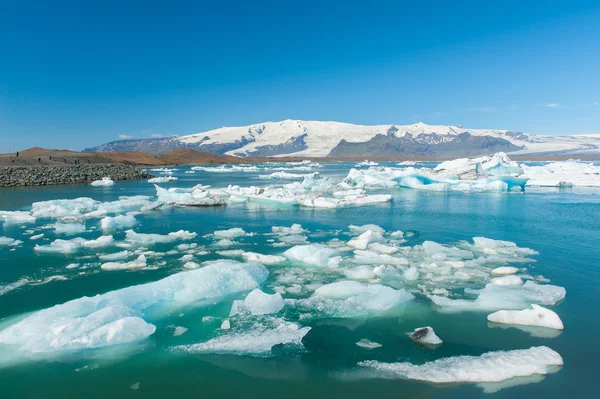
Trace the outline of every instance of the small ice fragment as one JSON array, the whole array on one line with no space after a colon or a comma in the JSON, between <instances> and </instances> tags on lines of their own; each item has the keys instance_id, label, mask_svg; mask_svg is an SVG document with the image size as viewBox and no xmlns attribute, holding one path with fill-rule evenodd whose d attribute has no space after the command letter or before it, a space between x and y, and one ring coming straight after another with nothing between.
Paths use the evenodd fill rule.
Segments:
<instances>
[{"instance_id":1,"label":"small ice fragment","mask_svg":"<svg viewBox=\"0 0 600 399\"><path fill-rule=\"evenodd\" d=\"M502 267L498 267L492 270L492 275L509 275L517 273L519 269L515 267L504 266Z\"/></svg>"},{"instance_id":2,"label":"small ice fragment","mask_svg":"<svg viewBox=\"0 0 600 399\"><path fill-rule=\"evenodd\" d=\"M135 382L137 383L132 384L129 388L133 390L138 390L140 386L140 382Z\"/></svg>"},{"instance_id":3,"label":"small ice fragment","mask_svg":"<svg viewBox=\"0 0 600 399\"><path fill-rule=\"evenodd\" d=\"M248 235L242 228L230 228L232 229L216 231L214 233L215 238L222 239L232 239Z\"/></svg>"},{"instance_id":4,"label":"small ice fragment","mask_svg":"<svg viewBox=\"0 0 600 399\"><path fill-rule=\"evenodd\" d=\"M369 339L361 339L360 341L356 342L356 345L362 348L367 349L375 349L381 347L382 345L376 342L368 340Z\"/></svg>"},{"instance_id":5,"label":"small ice fragment","mask_svg":"<svg viewBox=\"0 0 600 399\"><path fill-rule=\"evenodd\" d=\"M198 263L189 261L191 262L188 262L186 263L182 266L186 269L197 269L201 266Z\"/></svg>"},{"instance_id":6,"label":"small ice fragment","mask_svg":"<svg viewBox=\"0 0 600 399\"><path fill-rule=\"evenodd\" d=\"M229 330L231 327L230 321L229 319L225 319L222 323L220 327L221 330Z\"/></svg>"},{"instance_id":7,"label":"small ice fragment","mask_svg":"<svg viewBox=\"0 0 600 399\"><path fill-rule=\"evenodd\" d=\"M505 275L507 276L493 278L491 281L493 284L500 285L522 285L522 281L521 277L513 275Z\"/></svg>"},{"instance_id":8,"label":"small ice fragment","mask_svg":"<svg viewBox=\"0 0 600 399\"><path fill-rule=\"evenodd\" d=\"M188 329L184 327L180 326L178 326L174 329L173 336L175 336L175 337L183 335Z\"/></svg>"}]
</instances>

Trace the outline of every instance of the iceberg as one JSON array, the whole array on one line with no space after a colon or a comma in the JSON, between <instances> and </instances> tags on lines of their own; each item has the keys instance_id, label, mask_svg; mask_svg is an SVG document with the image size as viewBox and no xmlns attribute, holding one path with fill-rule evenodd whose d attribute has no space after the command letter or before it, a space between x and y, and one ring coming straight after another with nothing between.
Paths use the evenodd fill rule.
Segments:
<instances>
[{"instance_id":1,"label":"iceberg","mask_svg":"<svg viewBox=\"0 0 600 399\"><path fill-rule=\"evenodd\" d=\"M285 321L281 319L273 319L254 324L249 328L239 332L227 333L226 334L201 343L191 345L187 345L172 347L176 351L182 351L193 354L226 354L260 356L268 356L272 355L272 348L277 345L285 344L302 348L302 338L310 331L311 327L302 327L296 323Z\"/></svg>"},{"instance_id":2,"label":"iceberg","mask_svg":"<svg viewBox=\"0 0 600 399\"><path fill-rule=\"evenodd\" d=\"M166 243L171 243L180 240L190 240L196 237L197 233L192 233L188 231L180 230L176 232L171 232L166 235L154 234L149 234L137 233L132 230L126 230L126 241L138 245L150 245Z\"/></svg>"},{"instance_id":3,"label":"iceberg","mask_svg":"<svg viewBox=\"0 0 600 399\"><path fill-rule=\"evenodd\" d=\"M545 327L560 330L564 329L563 323L557 314L551 310L532 303L531 309L525 309L520 311L500 310L487 316L488 321L497 323L519 325Z\"/></svg>"},{"instance_id":4,"label":"iceberg","mask_svg":"<svg viewBox=\"0 0 600 399\"><path fill-rule=\"evenodd\" d=\"M480 356L460 356L444 358L420 365L415 365L408 362L402 363L384 363L376 361L368 361L360 362L359 366L372 368L390 377L394 377L425 381L436 383L449 383L466 382L470 383L491 382L500 382L511 378L529 376L535 374L545 375L552 371L552 366L563 366L563 359L556 351L544 346L540 346L522 350L488 352Z\"/></svg>"},{"instance_id":5,"label":"iceberg","mask_svg":"<svg viewBox=\"0 0 600 399\"><path fill-rule=\"evenodd\" d=\"M178 180L178 178L173 176L161 176L163 177L158 177L152 178L147 181L150 183L167 183Z\"/></svg>"},{"instance_id":6,"label":"iceberg","mask_svg":"<svg viewBox=\"0 0 600 399\"><path fill-rule=\"evenodd\" d=\"M36 353L52 353L90 348L97 348L139 341L153 334L157 328L150 322L151 309L159 307L172 310L191 305L200 306L218 302L226 296L256 288L265 281L268 275L268 270L260 264L245 264L229 261L221 261L196 270L184 271L154 282L125 288L92 297L83 297L46 309L35 312L0 331L0 343L15 346L18 350Z\"/></svg>"},{"instance_id":7,"label":"iceberg","mask_svg":"<svg viewBox=\"0 0 600 399\"><path fill-rule=\"evenodd\" d=\"M234 301L229 316L233 316L244 312L248 312L253 315L260 315L278 313L284 306L284 301L280 293L276 293L271 295L265 293L259 289L255 289L247 295L243 301Z\"/></svg>"},{"instance_id":8,"label":"iceberg","mask_svg":"<svg viewBox=\"0 0 600 399\"><path fill-rule=\"evenodd\" d=\"M101 228L104 230L113 230L127 228L132 227L138 222L133 215L118 215L114 217L106 216L101 221Z\"/></svg>"},{"instance_id":9,"label":"iceberg","mask_svg":"<svg viewBox=\"0 0 600 399\"><path fill-rule=\"evenodd\" d=\"M562 162L554 162L539 166L532 166L522 165L523 171L523 176L529 178L527 186L554 187L568 187L573 186L600 187L600 166L596 166L592 163L587 163L575 161L566 161Z\"/></svg>"},{"instance_id":10,"label":"iceberg","mask_svg":"<svg viewBox=\"0 0 600 399\"><path fill-rule=\"evenodd\" d=\"M142 254L136 259L132 261L128 262L111 262L105 263L101 265L101 269L109 271L118 270L125 270L138 269L143 268L147 266L146 257Z\"/></svg>"},{"instance_id":11,"label":"iceberg","mask_svg":"<svg viewBox=\"0 0 600 399\"><path fill-rule=\"evenodd\" d=\"M91 184L93 186L110 186L114 185L114 181L109 177L105 177L100 180L93 181Z\"/></svg>"},{"instance_id":12,"label":"iceberg","mask_svg":"<svg viewBox=\"0 0 600 399\"><path fill-rule=\"evenodd\" d=\"M493 311L506 309L513 310L521 310L527 308L532 304L553 305L565 298L566 294L566 290L562 287L551 285L541 285L532 281L528 281L523 285L500 285L492 283L488 283L482 290L469 290L469 293L478 294L476 300L456 299L451 299L446 297L435 295L430 296L431 301L440 307L440 310L448 312L473 311Z\"/></svg>"},{"instance_id":13,"label":"iceberg","mask_svg":"<svg viewBox=\"0 0 600 399\"><path fill-rule=\"evenodd\" d=\"M22 242L22 241L14 239L13 238L0 236L0 247L6 246L10 246L12 247L20 245Z\"/></svg>"},{"instance_id":14,"label":"iceberg","mask_svg":"<svg viewBox=\"0 0 600 399\"><path fill-rule=\"evenodd\" d=\"M353 317L383 313L393 309L413 299L415 297L403 289L398 290L378 284L363 284L357 281L339 281L334 283L323 285L316 290L310 298L293 300L289 300L285 302L301 310L310 312L315 316L338 317Z\"/></svg>"},{"instance_id":15,"label":"iceberg","mask_svg":"<svg viewBox=\"0 0 600 399\"><path fill-rule=\"evenodd\" d=\"M216 231L214 233L215 238L222 239L234 239L240 237L250 235L241 228L230 228L232 229Z\"/></svg>"},{"instance_id":16,"label":"iceberg","mask_svg":"<svg viewBox=\"0 0 600 399\"><path fill-rule=\"evenodd\" d=\"M308 245L298 245L286 250L283 254L286 258L293 262L298 262L319 267L337 267L342 258L338 256L338 251L323 244L310 244Z\"/></svg>"}]
</instances>

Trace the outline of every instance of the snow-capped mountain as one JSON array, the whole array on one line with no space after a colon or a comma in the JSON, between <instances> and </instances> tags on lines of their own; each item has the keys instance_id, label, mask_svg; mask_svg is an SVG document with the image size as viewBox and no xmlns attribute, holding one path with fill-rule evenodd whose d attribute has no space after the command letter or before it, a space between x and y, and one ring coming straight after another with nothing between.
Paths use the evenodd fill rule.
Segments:
<instances>
[{"instance_id":1,"label":"snow-capped mountain","mask_svg":"<svg viewBox=\"0 0 600 399\"><path fill-rule=\"evenodd\" d=\"M367 126L336 122L287 120L279 122L268 122L242 127L224 127L200 133L179 137L114 141L85 151L142 151L156 154L167 152L176 148L190 148L201 151L238 156L302 156L306 157L393 156L420 156L443 157L469 156L489 154L501 151L520 154L573 155L600 155L600 135L576 136L537 136L503 130L481 129L469 129L456 126L432 125L421 123L410 125L387 125Z\"/></svg>"}]
</instances>

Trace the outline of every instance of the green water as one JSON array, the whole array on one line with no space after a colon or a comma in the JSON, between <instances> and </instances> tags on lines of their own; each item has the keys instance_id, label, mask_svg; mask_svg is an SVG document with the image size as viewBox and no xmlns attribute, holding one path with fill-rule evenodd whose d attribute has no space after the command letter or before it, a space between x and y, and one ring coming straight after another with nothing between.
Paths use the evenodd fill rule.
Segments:
<instances>
[{"instance_id":1,"label":"green water","mask_svg":"<svg viewBox=\"0 0 600 399\"><path fill-rule=\"evenodd\" d=\"M356 398L368 396L382 398L458 398L490 396L501 398L541 397L554 398L595 396L595 368L600 355L598 285L600 281L600 192L562 192L555 190L530 190L524 194L491 194L435 193L397 188L392 203L366 207L329 210L262 207L243 204L217 208L178 208L136 216L136 231L164 234L181 229L199 233L192 242L209 247L213 239L202 237L216 230L240 227L256 235L239 239L244 249L264 254L281 254L286 248L272 247L267 240L272 226L288 226L297 222L310 231L309 242L323 242L335 237L346 240L350 237L338 232L351 225L376 224L388 231L401 230L415 233L404 245L415 245L429 239L446 245L480 236L511 241L539 252L534 263L525 264L531 274L542 275L568 291L566 300L553 307L564 323L566 330L551 338L539 338L515 328L492 328L486 320L487 313L469 312L450 314L439 312L428 299L418 295L408 306L392 314L354 318L314 318L302 323L312 328L302 341L303 348L275 348L272 356L220 355L195 355L171 351L172 346L199 343L213 336L222 318L227 317L233 299L244 298L242 293L210 307L189 307L152 321L158 329L150 338L138 344L112 350L79 351L45 360L17 361L0 368L0 397L166 397ZM51 230L41 230L46 238L35 242L28 240L24 230L54 222L40 219L35 225L3 225L0 235L24 240L14 251L1 248L0 286L24 278L40 281L57 274L66 278L39 285L28 284L0 296L0 318L7 324L13 317L79 298L157 280L182 270L181 254L163 257L166 264L152 270L106 272L94 266L84 270L64 268L71 263L97 262L94 250L71 255L34 253L33 244L47 244L56 238ZM548 346L562 355L565 366L538 382L507 388L491 395L472 384L438 385L402 379L361 378L355 372L361 360L421 363L449 356L476 355L495 350L523 349L542 345ZM0 210L28 209L32 202L64 198L90 197L100 201L114 200L123 195L155 195L153 186L146 182L118 182L114 187L96 188L81 185L37 188L4 189L0 191ZM221 187L230 184L274 184L249 173L208 173L184 174L177 171L178 181L169 185L183 188L203 183ZM433 326L445 343L433 350L407 340L406 332L425 325ZM322 174L344 177L350 165L333 164L324 166ZM367 351L354 344L364 337L382 344L382 348ZM97 219L85 223L90 231L76 236L98 238ZM189 331L175 338L172 326L185 326ZM166 252L172 244L158 244L152 250ZM222 258L214 252L197 260L201 261ZM213 323L202 323L202 317L210 315L219 319ZM113 234L118 241L125 237L122 230Z\"/></svg>"}]
</instances>

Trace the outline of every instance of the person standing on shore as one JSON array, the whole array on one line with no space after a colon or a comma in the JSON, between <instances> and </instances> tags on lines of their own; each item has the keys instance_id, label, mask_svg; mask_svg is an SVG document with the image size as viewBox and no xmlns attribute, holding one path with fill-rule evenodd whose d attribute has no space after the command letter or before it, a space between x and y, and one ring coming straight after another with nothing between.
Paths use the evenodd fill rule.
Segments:
<instances>
[{"instance_id":1,"label":"person standing on shore","mask_svg":"<svg viewBox=\"0 0 600 399\"><path fill-rule=\"evenodd\" d=\"M17 150L16 155L17 159L19 157L19 153Z\"/></svg>"}]
</instances>

